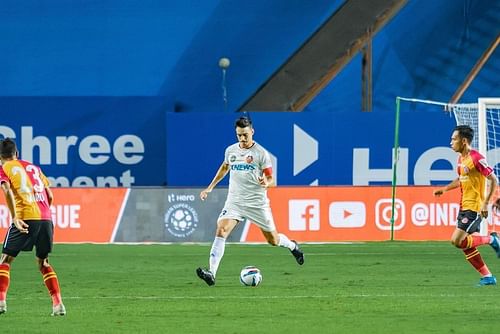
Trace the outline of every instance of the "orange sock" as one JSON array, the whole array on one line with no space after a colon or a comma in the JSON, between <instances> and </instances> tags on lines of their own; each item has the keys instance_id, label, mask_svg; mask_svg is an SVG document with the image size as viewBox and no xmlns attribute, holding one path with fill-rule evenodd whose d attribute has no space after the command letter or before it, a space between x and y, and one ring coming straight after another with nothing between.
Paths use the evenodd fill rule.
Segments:
<instances>
[{"instance_id":1,"label":"orange sock","mask_svg":"<svg viewBox=\"0 0 500 334\"><path fill-rule=\"evenodd\" d=\"M54 306L60 304L62 301L57 275L51 266L47 266L49 267L42 267L41 272L42 273L44 282L52 298L52 302Z\"/></svg>"},{"instance_id":2,"label":"orange sock","mask_svg":"<svg viewBox=\"0 0 500 334\"><path fill-rule=\"evenodd\" d=\"M1 301L5 301L10 282L10 265L7 263L2 263L4 264L0 264L0 299Z\"/></svg>"},{"instance_id":3,"label":"orange sock","mask_svg":"<svg viewBox=\"0 0 500 334\"><path fill-rule=\"evenodd\" d=\"M475 248L476 247L482 245L491 243L490 242L490 236L469 235L462 241L461 245L460 243L460 248L465 249Z\"/></svg>"},{"instance_id":4,"label":"orange sock","mask_svg":"<svg viewBox=\"0 0 500 334\"><path fill-rule=\"evenodd\" d=\"M490 273L489 269L482 259L482 258L477 248L468 248L470 249L465 249L463 250L467 260L483 277L486 276L491 276L491 271Z\"/></svg>"}]
</instances>

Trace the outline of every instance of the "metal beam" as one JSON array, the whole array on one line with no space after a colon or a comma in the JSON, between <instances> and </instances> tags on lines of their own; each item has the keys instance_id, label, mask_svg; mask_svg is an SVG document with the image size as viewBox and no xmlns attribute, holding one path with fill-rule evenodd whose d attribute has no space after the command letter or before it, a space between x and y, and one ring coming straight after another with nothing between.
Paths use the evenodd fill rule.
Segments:
<instances>
[{"instance_id":1,"label":"metal beam","mask_svg":"<svg viewBox=\"0 0 500 334\"><path fill-rule=\"evenodd\" d=\"M347 0L300 48L293 56L289 59L256 91L254 95L239 108L240 111L301 111L342 69L397 12L406 4L408 0Z\"/></svg>"},{"instance_id":2,"label":"metal beam","mask_svg":"<svg viewBox=\"0 0 500 334\"><path fill-rule=\"evenodd\" d=\"M476 63L465 79L462 83L458 88L448 103L452 104L457 103L468 88L472 82L498 46L500 42L500 33L493 41L489 47L485 51Z\"/></svg>"}]
</instances>

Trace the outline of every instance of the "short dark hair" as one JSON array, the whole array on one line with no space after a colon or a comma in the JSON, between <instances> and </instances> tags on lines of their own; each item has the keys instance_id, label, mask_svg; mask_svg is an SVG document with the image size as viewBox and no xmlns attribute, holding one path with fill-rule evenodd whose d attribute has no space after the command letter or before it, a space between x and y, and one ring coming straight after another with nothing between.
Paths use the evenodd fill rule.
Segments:
<instances>
[{"instance_id":1,"label":"short dark hair","mask_svg":"<svg viewBox=\"0 0 500 334\"><path fill-rule=\"evenodd\" d=\"M235 127L243 128L248 127L252 128L252 122L250 118L248 117L243 116L239 118L238 118L235 123Z\"/></svg>"},{"instance_id":2,"label":"short dark hair","mask_svg":"<svg viewBox=\"0 0 500 334\"><path fill-rule=\"evenodd\" d=\"M10 138L6 138L0 141L0 156L3 158L10 158L15 156L17 151L17 147L15 141Z\"/></svg>"},{"instance_id":3,"label":"short dark hair","mask_svg":"<svg viewBox=\"0 0 500 334\"><path fill-rule=\"evenodd\" d=\"M472 142L474 135L474 130L468 125L459 125L455 127L454 131L457 131L460 138L465 138L468 140L469 144Z\"/></svg>"}]
</instances>

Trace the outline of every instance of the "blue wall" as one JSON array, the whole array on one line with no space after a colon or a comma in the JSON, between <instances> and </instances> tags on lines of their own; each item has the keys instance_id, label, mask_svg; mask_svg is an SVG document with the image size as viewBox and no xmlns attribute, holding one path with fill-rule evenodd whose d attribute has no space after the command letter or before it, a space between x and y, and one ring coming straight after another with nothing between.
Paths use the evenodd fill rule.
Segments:
<instances>
[{"instance_id":1,"label":"blue wall","mask_svg":"<svg viewBox=\"0 0 500 334\"><path fill-rule=\"evenodd\" d=\"M0 109L2 113L0 124L0 137L14 137L18 145L21 157L41 165L46 175L58 180L52 184L76 186L128 186L132 185L153 186L166 184L165 166L166 160L165 104L163 99L154 97L0 97ZM108 177L112 177L114 181L102 181Z\"/></svg>"},{"instance_id":2,"label":"blue wall","mask_svg":"<svg viewBox=\"0 0 500 334\"><path fill-rule=\"evenodd\" d=\"M279 185L307 185L315 183L321 185L347 185L390 184L392 179L392 162L391 153L394 146L394 109L392 113L368 113L364 114L348 112L334 113L250 113L255 129L255 140L265 147L277 158L277 177ZM167 178L172 186L205 186L209 184L223 160L225 147L236 142L234 122L238 115L233 113L215 113L209 118L203 116L207 113L167 113L167 133L182 133L186 135L171 137L167 142ZM406 177L399 180L399 184L428 184L452 179L456 176L453 170L456 160L456 154L449 147L450 137L455 121L440 110L425 112L416 112L409 109L407 105L402 107L400 130L400 146L409 153L401 160L401 167ZM425 154L434 161L429 169L448 171L446 178L430 176L425 168L416 169L417 161ZM368 162L365 166L354 158L355 149L369 149ZM386 171L383 181L368 175L378 168ZM293 134L297 126L311 138L307 140ZM294 172L294 160L307 162L298 172ZM316 159L307 159L311 152L316 152ZM364 174L370 181L365 183L359 180ZM300 153L295 149L301 145L305 145ZM433 154L429 151L436 148L442 150ZM227 184L227 178L220 184ZM424 183L421 179L430 179Z\"/></svg>"},{"instance_id":3,"label":"blue wall","mask_svg":"<svg viewBox=\"0 0 500 334\"><path fill-rule=\"evenodd\" d=\"M318 0L313 2L297 0L252 1L212 0L197 1L131 0L95 1L77 0L73 1L57 0L52 1L28 0L2 2L0 13L0 28L2 39L0 52L0 96L164 96L171 106L179 111L222 111L221 71L217 64L220 57L229 57L232 63L227 76L230 110L236 110L260 84L298 48L333 12L344 1Z\"/></svg>"}]
</instances>

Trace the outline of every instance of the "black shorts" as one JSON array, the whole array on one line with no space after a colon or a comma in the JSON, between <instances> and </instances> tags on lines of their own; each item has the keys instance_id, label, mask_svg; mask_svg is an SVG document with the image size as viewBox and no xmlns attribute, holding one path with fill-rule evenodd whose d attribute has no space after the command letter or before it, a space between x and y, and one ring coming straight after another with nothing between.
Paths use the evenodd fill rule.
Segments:
<instances>
[{"instance_id":1,"label":"black shorts","mask_svg":"<svg viewBox=\"0 0 500 334\"><path fill-rule=\"evenodd\" d=\"M22 233L12 224L9 228L3 244L2 252L13 257L16 257L20 251L32 251L34 246L36 247L36 255L38 258L45 259L52 250L53 240L53 223L49 220L26 220L24 221L28 226L28 234Z\"/></svg>"},{"instance_id":2,"label":"black shorts","mask_svg":"<svg viewBox=\"0 0 500 334\"><path fill-rule=\"evenodd\" d=\"M482 216L478 213L470 210L463 211L459 211L457 219L457 228L458 228L470 234L481 231L480 230L482 220Z\"/></svg>"}]
</instances>

